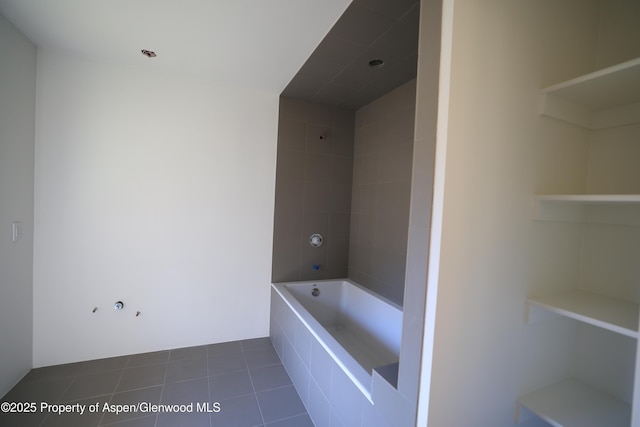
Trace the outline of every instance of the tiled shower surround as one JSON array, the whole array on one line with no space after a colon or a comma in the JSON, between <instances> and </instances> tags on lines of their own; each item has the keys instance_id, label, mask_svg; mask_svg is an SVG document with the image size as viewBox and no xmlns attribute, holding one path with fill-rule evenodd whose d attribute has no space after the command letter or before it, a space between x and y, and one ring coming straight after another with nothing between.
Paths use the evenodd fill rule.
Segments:
<instances>
[{"instance_id":1,"label":"tiled shower surround","mask_svg":"<svg viewBox=\"0 0 640 427\"><path fill-rule=\"evenodd\" d=\"M416 81L413 80L356 111L354 159L348 278L402 306L403 302L411 185L415 113Z\"/></svg>"},{"instance_id":2,"label":"tiled shower surround","mask_svg":"<svg viewBox=\"0 0 640 427\"><path fill-rule=\"evenodd\" d=\"M272 282L278 282L346 277L348 255L353 155L354 112L346 110L318 105L303 101L281 97L280 103L277 159ZM324 237L324 244L317 249L309 245L309 237L316 232Z\"/></svg>"},{"instance_id":3,"label":"tiled shower surround","mask_svg":"<svg viewBox=\"0 0 640 427\"><path fill-rule=\"evenodd\" d=\"M415 104L415 79L354 112L281 97L277 157L272 282L349 278L402 306L403 300L413 147ZM326 241L320 249L309 246L309 237L314 233L321 233Z\"/></svg>"}]
</instances>

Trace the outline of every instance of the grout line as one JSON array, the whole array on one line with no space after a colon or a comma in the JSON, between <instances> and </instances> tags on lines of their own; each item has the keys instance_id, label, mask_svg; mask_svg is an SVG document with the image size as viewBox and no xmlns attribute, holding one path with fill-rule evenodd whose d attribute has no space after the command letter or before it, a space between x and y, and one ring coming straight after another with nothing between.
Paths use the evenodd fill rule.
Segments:
<instances>
[{"instance_id":1,"label":"grout line","mask_svg":"<svg viewBox=\"0 0 640 427\"><path fill-rule=\"evenodd\" d=\"M272 424L278 422L278 423L282 421L292 419L298 417L302 417L300 416L306 415L311 419L310 415L306 411L301 413L289 416L271 421L269 424L265 424L266 427L267 427Z\"/></svg>"},{"instance_id":2,"label":"grout line","mask_svg":"<svg viewBox=\"0 0 640 427\"><path fill-rule=\"evenodd\" d=\"M205 359L206 367L207 378L208 400L208 405L212 403L212 392L210 383L209 372L209 346L208 344L205 348L205 355L206 361ZM213 414L209 414L209 427L213 427Z\"/></svg>"},{"instance_id":3,"label":"grout line","mask_svg":"<svg viewBox=\"0 0 640 427\"><path fill-rule=\"evenodd\" d=\"M164 389L166 382L170 357L170 352L167 361L165 371L164 379L163 380L162 387L159 399L159 404L162 403L163 393L164 393ZM155 420L154 427L156 427L158 423L159 415L160 414L156 414L156 418Z\"/></svg>"},{"instance_id":4,"label":"grout line","mask_svg":"<svg viewBox=\"0 0 640 427\"><path fill-rule=\"evenodd\" d=\"M257 397L257 392L251 375L250 370L247 365L247 371L251 384L253 390L253 394L254 398L256 401L262 421L262 425L266 425L266 424L262 410L260 403ZM244 350L243 352L243 359L244 357ZM246 358L245 360L245 365L246 363Z\"/></svg>"},{"instance_id":5,"label":"grout line","mask_svg":"<svg viewBox=\"0 0 640 427\"><path fill-rule=\"evenodd\" d=\"M119 384L122 379L124 375L125 368L123 368L120 376L114 388L114 390L110 395L108 402L110 403L112 399L113 399ZM98 426L101 426L105 416L105 412L103 412L100 417L99 419ZM125 367L128 364L129 360L128 358L126 365L125 363Z\"/></svg>"},{"instance_id":6,"label":"grout line","mask_svg":"<svg viewBox=\"0 0 640 427\"><path fill-rule=\"evenodd\" d=\"M112 422L108 424L99 424L99 427L115 426L120 425L124 423L128 423L130 421L137 420L149 417L150 418L154 415L152 414L146 414L132 418L129 418L129 419Z\"/></svg>"}]
</instances>

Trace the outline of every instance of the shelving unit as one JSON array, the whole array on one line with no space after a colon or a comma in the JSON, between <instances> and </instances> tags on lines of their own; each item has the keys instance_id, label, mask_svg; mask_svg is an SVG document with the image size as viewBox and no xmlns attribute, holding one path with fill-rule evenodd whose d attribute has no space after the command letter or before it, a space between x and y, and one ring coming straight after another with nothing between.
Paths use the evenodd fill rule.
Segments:
<instances>
[{"instance_id":1,"label":"shelving unit","mask_svg":"<svg viewBox=\"0 0 640 427\"><path fill-rule=\"evenodd\" d=\"M540 195L535 198L540 202L562 202L584 204L589 204L593 203L604 204L633 203L640 203L640 195L636 194L608 194L604 195Z\"/></svg>"},{"instance_id":2,"label":"shelving unit","mask_svg":"<svg viewBox=\"0 0 640 427\"><path fill-rule=\"evenodd\" d=\"M518 421L524 421L521 413L531 413L555 427L640 427L640 355L638 349L640 307L638 303L577 290L542 296L531 296L527 301L527 322L532 323L559 316L573 319L635 340L635 373L629 373L634 379L632 398L626 392L616 391L623 400L571 378L522 396L518 401ZM539 93L539 114L593 130L597 130L640 123L640 58L632 60L542 89ZM568 221L589 224L602 224L638 227L640 223L640 194L565 194L561 195L538 195L534 197L534 219L544 221ZM586 225L602 232L608 228L598 225ZM607 348L615 355L625 347ZM596 339L598 335L583 335L585 340ZM606 284L602 284L602 293L607 294ZM628 366L624 365L622 373L626 374Z\"/></svg>"},{"instance_id":3,"label":"shelving unit","mask_svg":"<svg viewBox=\"0 0 640 427\"><path fill-rule=\"evenodd\" d=\"M564 221L592 223L604 223L640 226L640 194L590 194L582 195L572 194L570 195L538 195L534 197L534 207L533 218L537 220Z\"/></svg>"},{"instance_id":4,"label":"shelving unit","mask_svg":"<svg viewBox=\"0 0 640 427\"><path fill-rule=\"evenodd\" d=\"M631 405L573 379L569 379L525 395L517 403L552 425L558 427L597 427L601 426L628 427L631 421ZM576 290L553 295L528 298L528 322L536 322L555 316L564 316L623 335L636 339L639 337L638 329L640 316L640 304Z\"/></svg>"},{"instance_id":5,"label":"shelving unit","mask_svg":"<svg viewBox=\"0 0 640 427\"><path fill-rule=\"evenodd\" d=\"M640 57L633 60L597 71L541 90L539 97L539 113L543 115L561 120L594 130L640 122Z\"/></svg>"},{"instance_id":6,"label":"shelving unit","mask_svg":"<svg viewBox=\"0 0 640 427\"><path fill-rule=\"evenodd\" d=\"M574 379L569 379L526 395L519 399L519 404L555 427L629 427L631 418L631 409L630 405L605 393L596 390Z\"/></svg>"},{"instance_id":7,"label":"shelving unit","mask_svg":"<svg viewBox=\"0 0 640 427\"><path fill-rule=\"evenodd\" d=\"M638 339L639 305L635 303L577 290L548 296L532 297L528 299L529 309L529 322L545 319L552 315L560 315L587 323L607 330Z\"/></svg>"}]
</instances>

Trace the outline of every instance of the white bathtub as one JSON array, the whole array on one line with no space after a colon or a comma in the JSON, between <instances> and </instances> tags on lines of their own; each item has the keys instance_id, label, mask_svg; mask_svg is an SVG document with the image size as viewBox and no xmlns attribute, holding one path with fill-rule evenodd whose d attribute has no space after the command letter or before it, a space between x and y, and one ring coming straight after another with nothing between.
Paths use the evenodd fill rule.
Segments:
<instances>
[{"instance_id":1,"label":"white bathtub","mask_svg":"<svg viewBox=\"0 0 640 427\"><path fill-rule=\"evenodd\" d=\"M308 363L309 376L315 375L317 384L322 385L322 376L332 376L331 372L315 371L323 356L317 356L314 361L311 348L317 349L319 345L370 402L371 400L371 373L374 368L398 362L402 327L402 308L348 279L272 284L271 338L292 377L304 375L295 373L303 368L288 367L285 359L295 361L298 356L303 364ZM287 354L287 347L296 352L293 358ZM309 387L303 377L300 381L303 389ZM312 345L308 343L308 337L316 342ZM304 391L298 392L305 401ZM313 297L314 288L320 294Z\"/></svg>"}]
</instances>

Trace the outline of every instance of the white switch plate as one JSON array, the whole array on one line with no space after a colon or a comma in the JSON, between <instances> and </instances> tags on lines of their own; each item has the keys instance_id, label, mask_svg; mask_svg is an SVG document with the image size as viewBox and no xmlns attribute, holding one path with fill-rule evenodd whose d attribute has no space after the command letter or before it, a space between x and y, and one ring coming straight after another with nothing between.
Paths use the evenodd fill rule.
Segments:
<instances>
[{"instance_id":1,"label":"white switch plate","mask_svg":"<svg viewBox=\"0 0 640 427\"><path fill-rule=\"evenodd\" d=\"M21 222L13 222L12 225L12 242L15 242L21 239L23 234L23 226Z\"/></svg>"}]
</instances>

